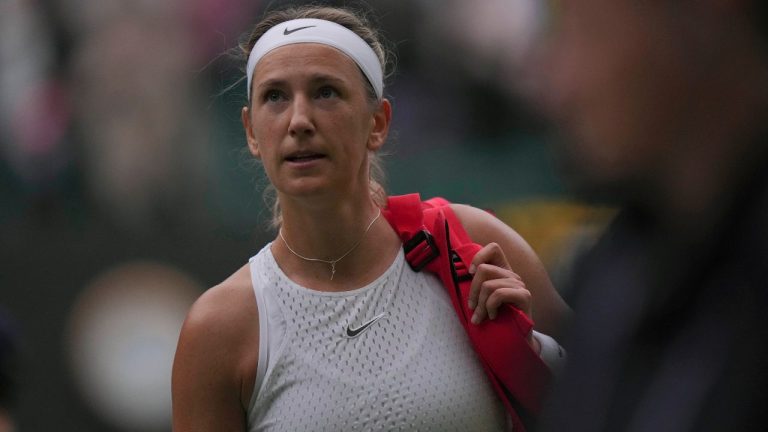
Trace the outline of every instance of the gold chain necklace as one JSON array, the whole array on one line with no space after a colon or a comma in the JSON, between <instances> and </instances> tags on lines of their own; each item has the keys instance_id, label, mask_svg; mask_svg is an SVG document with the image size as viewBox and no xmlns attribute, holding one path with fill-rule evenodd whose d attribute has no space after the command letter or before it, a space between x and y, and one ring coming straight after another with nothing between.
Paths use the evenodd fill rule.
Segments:
<instances>
[{"instance_id":1,"label":"gold chain necklace","mask_svg":"<svg viewBox=\"0 0 768 432\"><path fill-rule=\"evenodd\" d=\"M381 215L381 209L379 209L377 215L372 219L359 239L349 250L336 259L332 260L328 260L316 258L309 258L301 255L292 249L284 237L282 227L279 229L279 235L285 245L292 254L306 261L313 262L320 262L328 264L331 266L331 275L330 280L333 280L336 270L335 268L336 264L356 249L372 226L377 221Z\"/></svg>"}]
</instances>

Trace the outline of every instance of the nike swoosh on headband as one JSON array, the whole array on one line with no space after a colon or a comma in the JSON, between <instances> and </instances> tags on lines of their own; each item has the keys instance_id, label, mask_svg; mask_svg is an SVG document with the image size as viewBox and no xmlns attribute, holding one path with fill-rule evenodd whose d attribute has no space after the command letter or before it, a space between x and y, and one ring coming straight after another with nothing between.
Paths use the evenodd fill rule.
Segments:
<instances>
[{"instance_id":1,"label":"nike swoosh on headband","mask_svg":"<svg viewBox=\"0 0 768 432\"><path fill-rule=\"evenodd\" d=\"M346 330L346 338L355 338L361 334L373 324L377 321L385 316L387 312L384 312L372 318L358 327L354 329L352 326L348 326Z\"/></svg>"},{"instance_id":2,"label":"nike swoosh on headband","mask_svg":"<svg viewBox=\"0 0 768 432\"><path fill-rule=\"evenodd\" d=\"M289 35L295 32L305 29L315 27L317 27L313 25L308 26L300 27L290 30L286 27L284 30L283 35Z\"/></svg>"}]
</instances>

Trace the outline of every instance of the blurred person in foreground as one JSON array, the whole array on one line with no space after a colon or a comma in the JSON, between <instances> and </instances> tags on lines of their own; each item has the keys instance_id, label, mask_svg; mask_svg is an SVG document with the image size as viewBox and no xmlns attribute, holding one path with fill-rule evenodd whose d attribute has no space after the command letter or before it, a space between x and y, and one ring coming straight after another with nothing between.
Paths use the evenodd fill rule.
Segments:
<instances>
[{"instance_id":1,"label":"blurred person in foreground","mask_svg":"<svg viewBox=\"0 0 768 432\"><path fill-rule=\"evenodd\" d=\"M12 412L16 401L17 371L18 343L16 334L15 323L1 307L0 310L0 432L12 432L15 430Z\"/></svg>"},{"instance_id":2,"label":"blurred person in foreground","mask_svg":"<svg viewBox=\"0 0 768 432\"><path fill-rule=\"evenodd\" d=\"M262 164L277 197L277 237L223 283L207 291L193 306L181 331L173 372L173 423L175 431L380 430L489 431L506 429L504 410L472 350L441 283L432 274L418 273L406 266L401 240L381 216L386 200L381 184L371 178L377 152L386 141L393 109L382 93L387 57L376 31L358 14L342 9L309 6L269 12L255 27L243 48L247 61L248 102L241 112L249 149ZM540 327L553 328L567 309L553 288L539 260L522 238L487 212L456 204L454 210L475 241L485 246L471 263L476 266L472 294L476 324L495 317L502 303L514 304L529 316L534 302ZM530 346L539 353L540 340L529 335Z\"/></svg>"},{"instance_id":3,"label":"blurred person in foreground","mask_svg":"<svg viewBox=\"0 0 768 432\"><path fill-rule=\"evenodd\" d=\"M764 431L768 425L768 194L768 33L765 1L699 0L693 1L575 0L559 2L544 53L545 77L544 100L563 130L562 156L574 186L587 197L619 205L622 210L599 243L575 271L573 283L575 317L568 329L569 362L539 426L545 431Z\"/></svg>"}]
</instances>

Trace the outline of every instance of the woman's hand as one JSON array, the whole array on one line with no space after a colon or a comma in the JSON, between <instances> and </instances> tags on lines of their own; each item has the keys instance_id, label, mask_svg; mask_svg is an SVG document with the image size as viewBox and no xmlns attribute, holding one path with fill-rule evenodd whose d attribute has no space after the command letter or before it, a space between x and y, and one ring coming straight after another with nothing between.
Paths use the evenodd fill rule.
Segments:
<instances>
[{"instance_id":1,"label":"woman's hand","mask_svg":"<svg viewBox=\"0 0 768 432\"><path fill-rule=\"evenodd\" d=\"M527 317L532 318L532 296L521 277L513 271L501 247L496 243L489 243L476 254L470 266L469 272L474 275L469 294L468 305L474 312L471 320L473 324L479 324L486 318L493 320L498 315L499 309L503 304L510 304L521 310ZM539 351L538 344L530 333L527 337L529 343L534 350Z\"/></svg>"},{"instance_id":2,"label":"woman's hand","mask_svg":"<svg viewBox=\"0 0 768 432\"><path fill-rule=\"evenodd\" d=\"M530 318L532 313L531 293L526 287L520 276L513 271L501 247L496 243L489 243L476 254L470 266L469 272L474 276L471 285L468 302L469 309L475 310L471 321L475 324L479 324L486 318L495 319L498 314L499 307L503 304L511 304L518 308Z\"/></svg>"},{"instance_id":3,"label":"woman's hand","mask_svg":"<svg viewBox=\"0 0 768 432\"><path fill-rule=\"evenodd\" d=\"M486 211L465 205L452 204L451 208L459 218L470 237L475 242L481 245L488 245L475 258L474 269L479 269L481 263L499 267L498 271L514 269L513 273L523 280L525 285L518 285L529 291L531 298L527 304L521 298L518 302L511 298L507 300L530 317L534 315L536 319L536 330L549 335L558 335L565 321L570 314L570 310L553 286L546 270L534 251L520 235L502 221ZM490 277L476 274L470 297L475 302L473 306L478 304L481 284L486 280L506 277L497 272L497 276ZM488 298L478 312L478 318L481 323L488 316ZM503 253L493 251L500 248ZM489 306L494 306L497 300Z\"/></svg>"}]
</instances>

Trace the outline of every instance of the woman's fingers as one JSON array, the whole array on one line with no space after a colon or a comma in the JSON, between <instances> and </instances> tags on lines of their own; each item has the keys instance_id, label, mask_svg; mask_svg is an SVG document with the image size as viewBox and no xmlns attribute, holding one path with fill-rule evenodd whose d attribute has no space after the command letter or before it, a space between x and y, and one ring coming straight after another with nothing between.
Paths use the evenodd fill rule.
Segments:
<instances>
[{"instance_id":1,"label":"woman's fingers","mask_svg":"<svg viewBox=\"0 0 768 432\"><path fill-rule=\"evenodd\" d=\"M480 287L483 281L489 278L482 270L490 271L487 266L497 267L503 269L510 269L510 266L503 251L499 245L495 243L489 243L476 253L470 265L469 272L474 275L468 298L468 305L470 309L474 309L478 303L478 299Z\"/></svg>"},{"instance_id":2,"label":"woman's fingers","mask_svg":"<svg viewBox=\"0 0 768 432\"><path fill-rule=\"evenodd\" d=\"M531 294L525 287L522 281L516 277L505 277L507 278L485 280L481 285L479 290L478 301L473 313L472 322L479 325L485 318L495 319L498 314L498 309L504 304L510 304L518 308L528 315L530 315L531 307Z\"/></svg>"},{"instance_id":3,"label":"woman's fingers","mask_svg":"<svg viewBox=\"0 0 768 432\"><path fill-rule=\"evenodd\" d=\"M511 268L503 251L497 243L490 243L481 249L475 256L470 266L470 272L473 276L468 299L468 307L474 311L471 321L477 325L487 318L495 319L502 304L511 304L530 316L531 312L531 295L521 278Z\"/></svg>"},{"instance_id":4,"label":"woman's fingers","mask_svg":"<svg viewBox=\"0 0 768 432\"><path fill-rule=\"evenodd\" d=\"M517 288L502 288L495 291L489 296L486 305L487 314L490 319L495 319L498 314L498 309L504 304L512 304L530 317L531 303L531 295L529 291L523 287L519 287Z\"/></svg>"},{"instance_id":5,"label":"woman's fingers","mask_svg":"<svg viewBox=\"0 0 768 432\"><path fill-rule=\"evenodd\" d=\"M489 243L476 253L470 266L470 273L474 273L474 271L479 265L484 263L493 265L504 268L510 269L510 266L504 253L502 248L496 243Z\"/></svg>"}]
</instances>

